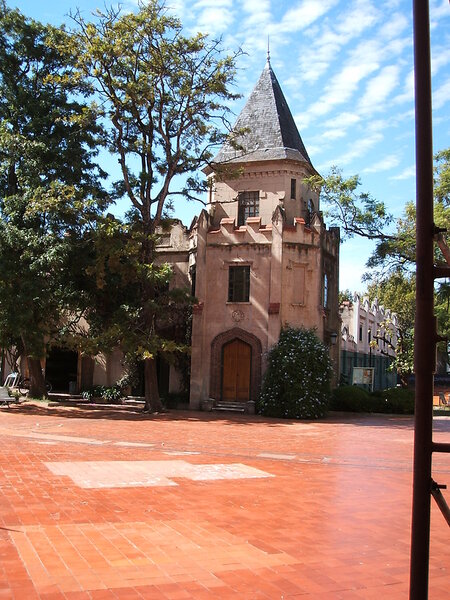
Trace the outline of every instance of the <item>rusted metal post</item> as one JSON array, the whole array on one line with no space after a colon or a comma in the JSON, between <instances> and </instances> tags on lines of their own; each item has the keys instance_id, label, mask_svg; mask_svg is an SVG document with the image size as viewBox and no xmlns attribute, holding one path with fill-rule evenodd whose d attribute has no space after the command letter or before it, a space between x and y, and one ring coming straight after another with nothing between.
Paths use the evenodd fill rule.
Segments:
<instances>
[{"instance_id":1,"label":"rusted metal post","mask_svg":"<svg viewBox=\"0 0 450 600\"><path fill-rule=\"evenodd\" d=\"M426 600L428 596L428 585L431 493L433 377L435 368L435 347L436 337L434 311L433 239L434 232L433 215L433 173L432 118L429 15L429 0L413 0L416 125L416 308L415 335L415 420L413 497L410 576L410 600Z\"/></svg>"}]
</instances>

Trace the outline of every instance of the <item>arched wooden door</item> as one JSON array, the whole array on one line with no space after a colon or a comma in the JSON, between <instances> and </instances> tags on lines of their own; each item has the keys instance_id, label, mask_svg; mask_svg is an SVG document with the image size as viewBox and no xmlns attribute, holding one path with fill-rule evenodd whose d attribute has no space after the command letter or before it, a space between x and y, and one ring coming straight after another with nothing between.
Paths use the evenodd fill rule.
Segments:
<instances>
[{"instance_id":1,"label":"arched wooden door","mask_svg":"<svg viewBox=\"0 0 450 600\"><path fill-rule=\"evenodd\" d=\"M227 401L236 401L245 402L250 399L251 356L252 352L251 346L239 339L235 339L223 346L222 379L222 400Z\"/></svg>"}]
</instances>

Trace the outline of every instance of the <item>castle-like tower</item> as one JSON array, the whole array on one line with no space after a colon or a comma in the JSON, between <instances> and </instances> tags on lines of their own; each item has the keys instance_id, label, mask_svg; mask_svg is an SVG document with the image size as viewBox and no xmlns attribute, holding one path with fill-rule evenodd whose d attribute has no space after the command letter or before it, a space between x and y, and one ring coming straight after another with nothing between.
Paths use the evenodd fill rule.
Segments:
<instances>
[{"instance_id":1,"label":"castle-like tower","mask_svg":"<svg viewBox=\"0 0 450 600\"><path fill-rule=\"evenodd\" d=\"M268 61L234 128L237 143L225 143L214 160L213 167L205 170L210 182L209 209L201 212L191 231L190 271L195 278L195 295L198 299L193 318L190 404L193 409L216 402L240 402L250 412L258 396L265 367L266 352L278 339L282 325L314 327L319 337L330 346L330 353L338 373L339 347L331 343L340 332L338 302L339 232L337 228L326 229L319 207L319 196L305 184L304 179L316 173L301 138L280 86Z\"/></svg>"}]
</instances>

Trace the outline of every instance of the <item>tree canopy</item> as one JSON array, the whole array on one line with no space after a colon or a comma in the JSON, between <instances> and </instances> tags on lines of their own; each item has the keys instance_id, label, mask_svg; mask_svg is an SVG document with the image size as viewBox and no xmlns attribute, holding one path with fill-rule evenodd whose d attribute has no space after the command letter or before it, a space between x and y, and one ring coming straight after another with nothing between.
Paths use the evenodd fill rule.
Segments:
<instances>
[{"instance_id":1,"label":"tree canopy","mask_svg":"<svg viewBox=\"0 0 450 600\"><path fill-rule=\"evenodd\" d=\"M363 278L369 282L368 292L371 299L377 297L380 303L398 314L398 342L395 346L396 356L394 365L402 376L412 371L413 363L415 300L416 221L416 211L414 202L408 202L401 217L395 221L389 213L384 203L374 200L369 194L359 191L360 180L357 175L344 180L341 170L334 167L326 178L315 176L306 180L312 185L318 186L321 190L321 198L330 224L340 226L344 233L343 239L356 235L375 241L375 247L366 264L368 270ZM435 236L435 265L450 264L449 234L450 228L450 149L445 149L435 155L434 208ZM437 281L435 288L435 310L438 320L438 328L441 335L450 336L450 288L447 281ZM380 333L384 342L388 341L385 334L392 330L393 324L388 319L382 326ZM347 291L341 293L341 298L345 299Z\"/></svg>"},{"instance_id":2,"label":"tree canopy","mask_svg":"<svg viewBox=\"0 0 450 600\"><path fill-rule=\"evenodd\" d=\"M33 395L44 395L45 389L40 363L45 356L47 346L59 336L69 313L81 304L75 288L81 277L75 270L81 259L80 247L96 216L102 210L105 202L100 183L103 173L95 163L100 131L95 115L83 100L83 89L75 89L69 78L55 83L51 76L68 73L73 65L49 45L49 38L60 37L60 31L27 18L17 10L10 10L2 0L0 6L0 335L4 344L12 343L22 348L28 359Z\"/></svg>"},{"instance_id":3,"label":"tree canopy","mask_svg":"<svg viewBox=\"0 0 450 600\"><path fill-rule=\"evenodd\" d=\"M156 247L168 211L178 193L190 199L201 186L192 175L212 158L212 148L223 141L228 123L228 102L237 96L231 91L235 73L235 59L239 52L224 57L220 42L201 34L185 37L180 21L171 15L159 0L139 4L137 12L127 13L111 8L96 12L94 20L86 21L79 12L72 15L75 24L64 39L54 37L53 46L75 63L70 79L80 84L80 90L91 87L98 99L98 107L105 129L104 139L109 151L117 156L121 179L115 183L115 197L128 197L132 207L126 218L128 258L120 248L121 259L127 263L134 278L134 301L121 304L119 313L127 328L114 326L117 341L122 346L136 348L136 357L144 360L146 410L156 411L161 409L156 370L156 358L169 344L169 340L158 330L156 317L162 305L167 307L168 266L158 263ZM184 189L180 191L174 185L176 178L182 175L188 177Z\"/></svg>"}]
</instances>

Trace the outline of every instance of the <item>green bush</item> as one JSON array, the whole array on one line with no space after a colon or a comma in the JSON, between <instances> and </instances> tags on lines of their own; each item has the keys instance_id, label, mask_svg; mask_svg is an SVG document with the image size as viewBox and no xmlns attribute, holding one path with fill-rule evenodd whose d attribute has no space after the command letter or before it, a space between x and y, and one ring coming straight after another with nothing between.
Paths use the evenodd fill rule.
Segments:
<instances>
[{"instance_id":1,"label":"green bush","mask_svg":"<svg viewBox=\"0 0 450 600\"><path fill-rule=\"evenodd\" d=\"M378 390L372 393L372 395L379 403L379 410L376 412L382 412L394 414L414 414L415 395L414 390L398 387L382 390Z\"/></svg>"},{"instance_id":2,"label":"green bush","mask_svg":"<svg viewBox=\"0 0 450 600\"><path fill-rule=\"evenodd\" d=\"M94 402L94 398L100 398L106 402L113 404L116 403L120 403L121 399L123 395L121 390L119 386L112 386L108 387L106 386L96 385L89 389L82 392L82 398L90 402Z\"/></svg>"},{"instance_id":3,"label":"green bush","mask_svg":"<svg viewBox=\"0 0 450 600\"><path fill-rule=\"evenodd\" d=\"M333 390L330 408L336 411L367 412L370 412L371 404L371 398L369 393L361 387L347 385L345 386L341 386Z\"/></svg>"},{"instance_id":4,"label":"green bush","mask_svg":"<svg viewBox=\"0 0 450 600\"><path fill-rule=\"evenodd\" d=\"M332 370L328 349L317 337L314 330L287 327L282 329L279 340L270 350L268 354L268 366L264 379L261 393L258 404L258 412L267 416L287 418L302 418L309 419L322 417L327 413L330 395L330 381Z\"/></svg>"},{"instance_id":5,"label":"green bush","mask_svg":"<svg viewBox=\"0 0 450 600\"><path fill-rule=\"evenodd\" d=\"M392 388L384 390L378 390L370 393L362 388L355 386L341 386L333 390L331 405L331 410L340 411L381 413L396 414L414 414L414 391L402 388Z\"/></svg>"}]
</instances>

